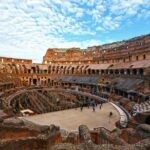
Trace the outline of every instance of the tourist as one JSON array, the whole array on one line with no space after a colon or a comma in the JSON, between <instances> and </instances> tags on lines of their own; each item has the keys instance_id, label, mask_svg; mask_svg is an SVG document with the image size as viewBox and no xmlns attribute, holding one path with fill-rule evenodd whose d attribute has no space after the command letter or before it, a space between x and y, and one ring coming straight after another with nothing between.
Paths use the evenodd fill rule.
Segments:
<instances>
[{"instance_id":1,"label":"tourist","mask_svg":"<svg viewBox=\"0 0 150 150\"><path fill-rule=\"evenodd\" d=\"M100 104L99 108L101 109L103 102L100 102Z\"/></svg>"},{"instance_id":2,"label":"tourist","mask_svg":"<svg viewBox=\"0 0 150 150\"><path fill-rule=\"evenodd\" d=\"M84 104L82 104L81 107L81 112L83 110Z\"/></svg>"},{"instance_id":3,"label":"tourist","mask_svg":"<svg viewBox=\"0 0 150 150\"><path fill-rule=\"evenodd\" d=\"M112 117L113 113L111 111L109 114L109 117Z\"/></svg>"},{"instance_id":4,"label":"tourist","mask_svg":"<svg viewBox=\"0 0 150 150\"><path fill-rule=\"evenodd\" d=\"M97 102L95 100L95 105L97 108Z\"/></svg>"},{"instance_id":5,"label":"tourist","mask_svg":"<svg viewBox=\"0 0 150 150\"><path fill-rule=\"evenodd\" d=\"M93 112L95 112L95 104L93 100L92 106L93 108Z\"/></svg>"},{"instance_id":6,"label":"tourist","mask_svg":"<svg viewBox=\"0 0 150 150\"><path fill-rule=\"evenodd\" d=\"M93 112L95 112L95 106L93 106Z\"/></svg>"},{"instance_id":7,"label":"tourist","mask_svg":"<svg viewBox=\"0 0 150 150\"><path fill-rule=\"evenodd\" d=\"M102 104L101 102L99 108L101 109Z\"/></svg>"}]
</instances>

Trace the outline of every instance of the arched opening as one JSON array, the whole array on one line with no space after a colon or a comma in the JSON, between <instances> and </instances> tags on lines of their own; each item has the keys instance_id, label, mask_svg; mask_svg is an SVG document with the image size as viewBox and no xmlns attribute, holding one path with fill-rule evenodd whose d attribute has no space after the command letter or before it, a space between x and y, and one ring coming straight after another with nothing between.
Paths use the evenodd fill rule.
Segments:
<instances>
[{"instance_id":1,"label":"arched opening","mask_svg":"<svg viewBox=\"0 0 150 150\"><path fill-rule=\"evenodd\" d=\"M142 76L143 76L144 72L144 69L140 68L142 69L139 69L139 75Z\"/></svg>"},{"instance_id":2,"label":"arched opening","mask_svg":"<svg viewBox=\"0 0 150 150\"><path fill-rule=\"evenodd\" d=\"M36 85L37 85L37 79L33 79L33 84Z\"/></svg>"},{"instance_id":3,"label":"arched opening","mask_svg":"<svg viewBox=\"0 0 150 150\"><path fill-rule=\"evenodd\" d=\"M123 62L125 62L125 58L124 57Z\"/></svg>"},{"instance_id":4,"label":"arched opening","mask_svg":"<svg viewBox=\"0 0 150 150\"><path fill-rule=\"evenodd\" d=\"M40 71L39 66L36 66L37 73L39 74Z\"/></svg>"},{"instance_id":5,"label":"arched opening","mask_svg":"<svg viewBox=\"0 0 150 150\"><path fill-rule=\"evenodd\" d=\"M59 73L60 72L61 75L63 72L63 66L61 66L60 69Z\"/></svg>"},{"instance_id":6,"label":"arched opening","mask_svg":"<svg viewBox=\"0 0 150 150\"><path fill-rule=\"evenodd\" d=\"M29 75L31 72L31 70L29 68L28 71Z\"/></svg>"},{"instance_id":7,"label":"arched opening","mask_svg":"<svg viewBox=\"0 0 150 150\"><path fill-rule=\"evenodd\" d=\"M93 68L92 70L92 74L95 74L95 70Z\"/></svg>"},{"instance_id":8,"label":"arched opening","mask_svg":"<svg viewBox=\"0 0 150 150\"><path fill-rule=\"evenodd\" d=\"M40 78L38 78L38 82L40 85Z\"/></svg>"},{"instance_id":9,"label":"arched opening","mask_svg":"<svg viewBox=\"0 0 150 150\"><path fill-rule=\"evenodd\" d=\"M53 66L52 69L52 73L56 72L55 71L55 66Z\"/></svg>"},{"instance_id":10,"label":"arched opening","mask_svg":"<svg viewBox=\"0 0 150 150\"><path fill-rule=\"evenodd\" d=\"M90 76L91 72L91 69L88 69L88 73Z\"/></svg>"},{"instance_id":11,"label":"arched opening","mask_svg":"<svg viewBox=\"0 0 150 150\"><path fill-rule=\"evenodd\" d=\"M96 70L96 74L99 75L99 70Z\"/></svg>"},{"instance_id":12,"label":"arched opening","mask_svg":"<svg viewBox=\"0 0 150 150\"><path fill-rule=\"evenodd\" d=\"M52 80L48 79L48 84L50 84L50 81Z\"/></svg>"},{"instance_id":13,"label":"arched opening","mask_svg":"<svg viewBox=\"0 0 150 150\"><path fill-rule=\"evenodd\" d=\"M51 73L51 66L49 66L48 69L48 73Z\"/></svg>"},{"instance_id":14,"label":"arched opening","mask_svg":"<svg viewBox=\"0 0 150 150\"><path fill-rule=\"evenodd\" d=\"M108 74L108 70L105 70L105 74Z\"/></svg>"},{"instance_id":15,"label":"arched opening","mask_svg":"<svg viewBox=\"0 0 150 150\"><path fill-rule=\"evenodd\" d=\"M57 66L56 69L56 74L60 73L59 72L59 68L61 67Z\"/></svg>"},{"instance_id":16,"label":"arched opening","mask_svg":"<svg viewBox=\"0 0 150 150\"><path fill-rule=\"evenodd\" d=\"M119 70L115 70L115 74L119 74Z\"/></svg>"},{"instance_id":17,"label":"arched opening","mask_svg":"<svg viewBox=\"0 0 150 150\"><path fill-rule=\"evenodd\" d=\"M101 74L104 74L104 70L101 70Z\"/></svg>"},{"instance_id":18,"label":"arched opening","mask_svg":"<svg viewBox=\"0 0 150 150\"><path fill-rule=\"evenodd\" d=\"M71 74L74 74L74 67L72 67L71 70Z\"/></svg>"},{"instance_id":19,"label":"arched opening","mask_svg":"<svg viewBox=\"0 0 150 150\"><path fill-rule=\"evenodd\" d=\"M150 116L148 116L145 121L145 123L150 125Z\"/></svg>"},{"instance_id":20,"label":"arched opening","mask_svg":"<svg viewBox=\"0 0 150 150\"><path fill-rule=\"evenodd\" d=\"M76 69L75 73L78 74L79 72L79 66L77 66Z\"/></svg>"},{"instance_id":21,"label":"arched opening","mask_svg":"<svg viewBox=\"0 0 150 150\"><path fill-rule=\"evenodd\" d=\"M79 73L82 74L82 70L83 66L82 65L79 69Z\"/></svg>"},{"instance_id":22,"label":"arched opening","mask_svg":"<svg viewBox=\"0 0 150 150\"><path fill-rule=\"evenodd\" d=\"M112 69L108 71L110 72L108 73L113 74L113 70Z\"/></svg>"},{"instance_id":23,"label":"arched opening","mask_svg":"<svg viewBox=\"0 0 150 150\"><path fill-rule=\"evenodd\" d=\"M127 69L127 75L130 75L130 69Z\"/></svg>"},{"instance_id":24,"label":"arched opening","mask_svg":"<svg viewBox=\"0 0 150 150\"><path fill-rule=\"evenodd\" d=\"M54 81L52 79L51 81L51 85L53 86L54 85Z\"/></svg>"},{"instance_id":25,"label":"arched opening","mask_svg":"<svg viewBox=\"0 0 150 150\"><path fill-rule=\"evenodd\" d=\"M47 74L47 70L44 70L44 74Z\"/></svg>"},{"instance_id":26,"label":"arched opening","mask_svg":"<svg viewBox=\"0 0 150 150\"><path fill-rule=\"evenodd\" d=\"M67 74L69 74L69 70L67 70Z\"/></svg>"},{"instance_id":27,"label":"arched opening","mask_svg":"<svg viewBox=\"0 0 150 150\"><path fill-rule=\"evenodd\" d=\"M122 68L120 71L120 74L124 74L124 70Z\"/></svg>"},{"instance_id":28,"label":"arched opening","mask_svg":"<svg viewBox=\"0 0 150 150\"><path fill-rule=\"evenodd\" d=\"M48 84L47 83L46 79L44 82L44 85Z\"/></svg>"},{"instance_id":29,"label":"arched opening","mask_svg":"<svg viewBox=\"0 0 150 150\"><path fill-rule=\"evenodd\" d=\"M129 56L129 61L133 60L132 59L132 56Z\"/></svg>"},{"instance_id":30,"label":"arched opening","mask_svg":"<svg viewBox=\"0 0 150 150\"><path fill-rule=\"evenodd\" d=\"M133 75L137 75L137 70L135 69L133 69Z\"/></svg>"},{"instance_id":31,"label":"arched opening","mask_svg":"<svg viewBox=\"0 0 150 150\"><path fill-rule=\"evenodd\" d=\"M85 69L82 71L84 75L85 73L86 75L86 70Z\"/></svg>"},{"instance_id":32,"label":"arched opening","mask_svg":"<svg viewBox=\"0 0 150 150\"><path fill-rule=\"evenodd\" d=\"M66 67L65 65L63 72L64 75L66 72L67 65Z\"/></svg>"},{"instance_id":33,"label":"arched opening","mask_svg":"<svg viewBox=\"0 0 150 150\"><path fill-rule=\"evenodd\" d=\"M29 78L29 85L31 85L31 78Z\"/></svg>"},{"instance_id":34,"label":"arched opening","mask_svg":"<svg viewBox=\"0 0 150 150\"><path fill-rule=\"evenodd\" d=\"M32 72L32 73L36 73L36 68L34 67L31 68Z\"/></svg>"}]
</instances>

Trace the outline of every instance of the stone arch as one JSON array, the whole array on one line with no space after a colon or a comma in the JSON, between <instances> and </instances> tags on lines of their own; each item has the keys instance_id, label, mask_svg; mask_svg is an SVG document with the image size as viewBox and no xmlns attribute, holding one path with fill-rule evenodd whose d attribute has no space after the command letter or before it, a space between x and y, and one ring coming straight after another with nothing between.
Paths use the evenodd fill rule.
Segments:
<instances>
[{"instance_id":1,"label":"stone arch","mask_svg":"<svg viewBox=\"0 0 150 150\"><path fill-rule=\"evenodd\" d=\"M75 70L75 74L78 74L79 72L79 67L81 66L77 65Z\"/></svg>"},{"instance_id":2,"label":"stone arch","mask_svg":"<svg viewBox=\"0 0 150 150\"><path fill-rule=\"evenodd\" d=\"M52 66L52 70L51 70L54 75L55 72L55 66Z\"/></svg>"},{"instance_id":3,"label":"stone arch","mask_svg":"<svg viewBox=\"0 0 150 150\"><path fill-rule=\"evenodd\" d=\"M67 66L65 66L63 70L63 74L67 73L66 72Z\"/></svg>"},{"instance_id":4,"label":"stone arch","mask_svg":"<svg viewBox=\"0 0 150 150\"><path fill-rule=\"evenodd\" d=\"M24 70L24 74L27 74L28 72L28 70L24 64L23 66Z\"/></svg>"},{"instance_id":5,"label":"stone arch","mask_svg":"<svg viewBox=\"0 0 150 150\"><path fill-rule=\"evenodd\" d=\"M96 70L94 69L92 69L92 74L96 75L94 74L96 74Z\"/></svg>"},{"instance_id":6,"label":"stone arch","mask_svg":"<svg viewBox=\"0 0 150 150\"><path fill-rule=\"evenodd\" d=\"M59 72L59 70L60 66L58 66L60 65L56 66L56 74L60 73Z\"/></svg>"},{"instance_id":7,"label":"stone arch","mask_svg":"<svg viewBox=\"0 0 150 150\"><path fill-rule=\"evenodd\" d=\"M36 68L37 67L33 66L31 68L31 73L36 73Z\"/></svg>"},{"instance_id":8,"label":"stone arch","mask_svg":"<svg viewBox=\"0 0 150 150\"><path fill-rule=\"evenodd\" d=\"M63 70L64 66L60 66L59 70L59 74L63 74Z\"/></svg>"},{"instance_id":9,"label":"stone arch","mask_svg":"<svg viewBox=\"0 0 150 150\"><path fill-rule=\"evenodd\" d=\"M36 67L36 71L39 75L40 72L40 69L38 65Z\"/></svg>"},{"instance_id":10,"label":"stone arch","mask_svg":"<svg viewBox=\"0 0 150 150\"><path fill-rule=\"evenodd\" d=\"M114 70L112 69L110 69L109 72L110 74L114 74Z\"/></svg>"},{"instance_id":11,"label":"stone arch","mask_svg":"<svg viewBox=\"0 0 150 150\"><path fill-rule=\"evenodd\" d=\"M48 72L50 75L51 71L51 65L49 65L48 68Z\"/></svg>"},{"instance_id":12,"label":"stone arch","mask_svg":"<svg viewBox=\"0 0 150 150\"><path fill-rule=\"evenodd\" d=\"M20 65L18 66L19 72L19 73L23 74L24 73L24 69L22 65Z\"/></svg>"},{"instance_id":13,"label":"stone arch","mask_svg":"<svg viewBox=\"0 0 150 150\"><path fill-rule=\"evenodd\" d=\"M120 75L121 73L123 76L124 72L124 69L121 69L120 71Z\"/></svg>"},{"instance_id":14,"label":"stone arch","mask_svg":"<svg viewBox=\"0 0 150 150\"><path fill-rule=\"evenodd\" d=\"M74 74L74 69L76 68L72 67L71 70L71 74Z\"/></svg>"},{"instance_id":15,"label":"stone arch","mask_svg":"<svg viewBox=\"0 0 150 150\"><path fill-rule=\"evenodd\" d=\"M127 69L126 73L127 71L127 75L130 75L131 73L130 69Z\"/></svg>"},{"instance_id":16,"label":"stone arch","mask_svg":"<svg viewBox=\"0 0 150 150\"><path fill-rule=\"evenodd\" d=\"M83 74L88 74L88 69L89 65L86 65L83 70Z\"/></svg>"},{"instance_id":17,"label":"stone arch","mask_svg":"<svg viewBox=\"0 0 150 150\"><path fill-rule=\"evenodd\" d=\"M150 116L149 116L145 119L145 123L150 125Z\"/></svg>"},{"instance_id":18,"label":"stone arch","mask_svg":"<svg viewBox=\"0 0 150 150\"><path fill-rule=\"evenodd\" d=\"M101 72L102 75L106 72L102 69Z\"/></svg>"},{"instance_id":19,"label":"stone arch","mask_svg":"<svg viewBox=\"0 0 150 150\"><path fill-rule=\"evenodd\" d=\"M143 58L144 61L146 59L146 55L144 53Z\"/></svg>"},{"instance_id":20,"label":"stone arch","mask_svg":"<svg viewBox=\"0 0 150 150\"><path fill-rule=\"evenodd\" d=\"M19 71L17 67L15 63L13 66L13 68L16 75L17 73L18 75Z\"/></svg>"},{"instance_id":21,"label":"stone arch","mask_svg":"<svg viewBox=\"0 0 150 150\"><path fill-rule=\"evenodd\" d=\"M89 67L88 72L89 76L91 73L91 69Z\"/></svg>"},{"instance_id":22,"label":"stone arch","mask_svg":"<svg viewBox=\"0 0 150 150\"><path fill-rule=\"evenodd\" d=\"M80 74L84 74L83 73L84 66L82 65L80 68L80 72L79 70Z\"/></svg>"},{"instance_id":23,"label":"stone arch","mask_svg":"<svg viewBox=\"0 0 150 150\"><path fill-rule=\"evenodd\" d=\"M139 75L143 76L144 74L144 70L145 69L141 68L139 70Z\"/></svg>"},{"instance_id":24,"label":"stone arch","mask_svg":"<svg viewBox=\"0 0 150 150\"><path fill-rule=\"evenodd\" d=\"M137 75L137 69L133 69L132 71L133 75Z\"/></svg>"}]
</instances>

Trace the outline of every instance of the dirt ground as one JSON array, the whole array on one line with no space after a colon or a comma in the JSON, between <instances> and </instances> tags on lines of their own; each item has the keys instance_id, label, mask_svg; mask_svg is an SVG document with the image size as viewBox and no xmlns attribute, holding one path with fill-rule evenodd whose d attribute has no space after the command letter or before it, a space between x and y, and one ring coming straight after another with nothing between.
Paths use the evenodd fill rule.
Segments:
<instances>
[{"instance_id":1,"label":"dirt ground","mask_svg":"<svg viewBox=\"0 0 150 150\"><path fill-rule=\"evenodd\" d=\"M93 112L93 107L87 108L84 107L82 111L81 110L80 108L60 111L47 113L33 116L24 117L24 119L31 121L37 124L43 125L47 125L54 124L61 127L62 128L70 131L77 130L78 130L79 125L83 124L88 126L90 130L96 127L104 127L110 130L113 130L115 127L115 122L119 120L120 117L118 112L117 111L111 104L107 103L105 103L100 110L99 105L95 108L95 112ZM110 117L109 118L109 113L111 112L114 114Z\"/></svg>"}]
</instances>

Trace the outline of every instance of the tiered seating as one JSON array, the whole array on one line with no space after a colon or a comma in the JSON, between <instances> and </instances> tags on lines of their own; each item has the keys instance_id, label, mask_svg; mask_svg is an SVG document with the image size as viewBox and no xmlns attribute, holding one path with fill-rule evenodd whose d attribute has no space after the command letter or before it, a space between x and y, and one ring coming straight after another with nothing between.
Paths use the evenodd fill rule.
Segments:
<instances>
[{"instance_id":1,"label":"tiered seating","mask_svg":"<svg viewBox=\"0 0 150 150\"><path fill-rule=\"evenodd\" d=\"M147 102L144 102L140 104L136 104L133 106L133 110L132 113L133 111L133 116L134 116L138 113L150 112L150 101L145 101Z\"/></svg>"}]
</instances>

